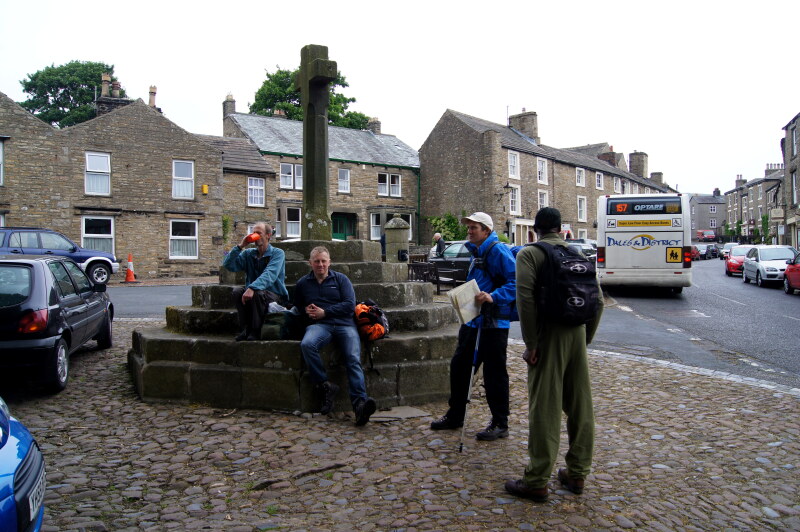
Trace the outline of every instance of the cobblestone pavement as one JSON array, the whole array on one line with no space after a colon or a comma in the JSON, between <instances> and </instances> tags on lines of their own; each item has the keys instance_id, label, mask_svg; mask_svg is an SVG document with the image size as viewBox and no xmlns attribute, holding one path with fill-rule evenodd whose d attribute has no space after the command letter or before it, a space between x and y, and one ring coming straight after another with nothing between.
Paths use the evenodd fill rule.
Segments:
<instances>
[{"instance_id":1,"label":"cobblestone pavement","mask_svg":"<svg viewBox=\"0 0 800 532\"><path fill-rule=\"evenodd\" d=\"M227 411L196 404L143 404L135 394L124 363L133 327L164 325L140 320L118 321L114 328L115 347L104 351L86 350L72 358L72 379L66 391L51 397L19 389L2 391L14 413L33 431L45 454L49 471L44 530L339 530L616 530L632 528L653 530L800 529L800 392L625 355L594 351L590 359L597 419L595 465L582 496L572 495L551 482L551 500L544 505L516 499L503 491L504 479L520 477L525 464L527 434L525 372L520 345L509 346L512 405L509 439L478 443L472 437L488 420L488 409L482 396L473 402L464 452L458 453L459 432L431 432L427 425L447 407L440 403L421 406L430 416L354 426L348 414L328 417L250 410Z\"/></svg>"}]
</instances>

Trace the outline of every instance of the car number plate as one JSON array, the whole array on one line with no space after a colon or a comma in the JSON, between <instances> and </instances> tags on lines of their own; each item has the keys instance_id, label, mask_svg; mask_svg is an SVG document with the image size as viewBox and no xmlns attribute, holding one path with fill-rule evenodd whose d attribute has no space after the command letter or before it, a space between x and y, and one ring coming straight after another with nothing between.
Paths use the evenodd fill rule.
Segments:
<instances>
[{"instance_id":1,"label":"car number plate","mask_svg":"<svg viewBox=\"0 0 800 532\"><path fill-rule=\"evenodd\" d=\"M46 473L45 468L43 468L34 488L28 498L30 513L30 517L31 521L35 521L42 504L44 498L46 487Z\"/></svg>"}]
</instances>

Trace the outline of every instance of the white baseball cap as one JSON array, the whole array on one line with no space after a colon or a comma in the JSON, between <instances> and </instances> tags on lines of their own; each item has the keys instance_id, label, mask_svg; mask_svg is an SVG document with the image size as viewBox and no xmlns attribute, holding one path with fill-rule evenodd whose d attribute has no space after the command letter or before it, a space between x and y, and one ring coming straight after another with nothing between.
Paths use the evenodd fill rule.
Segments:
<instances>
[{"instance_id":1,"label":"white baseball cap","mask_svg":"<svg viewBox=\"0 0 800 532\"><path fill-rule=\"evenodd\" d=\"M483 212L476 212L469 216L461 218L461 224L466 224L469 222L474 222L482 224L486 226L489 230L493 230L493 222L491 217L487 214Z\"/></svg>"}]
</instances>

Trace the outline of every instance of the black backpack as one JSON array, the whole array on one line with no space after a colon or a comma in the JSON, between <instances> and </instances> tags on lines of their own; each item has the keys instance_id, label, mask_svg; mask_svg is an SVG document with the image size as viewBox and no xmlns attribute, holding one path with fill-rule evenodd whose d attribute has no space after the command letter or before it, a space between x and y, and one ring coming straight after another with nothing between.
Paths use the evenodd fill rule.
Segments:
<instances>
[{"instance_id":1,"label":"black backpack","mask_svg":"<svg viewBox=\"0 0 800 532\"><path fill-rule=\"evenodd\" d=\"M588 259L579 252L566 246L554 245L544 242L538 242L531 244L545 251L547 258L547 264L541 271L541 282L537 284L536 298L539 315L549 321L564 325L575 326L588 323L596 316L598 308L599 292L595 263Z\"/></svg>"}]
</instances>

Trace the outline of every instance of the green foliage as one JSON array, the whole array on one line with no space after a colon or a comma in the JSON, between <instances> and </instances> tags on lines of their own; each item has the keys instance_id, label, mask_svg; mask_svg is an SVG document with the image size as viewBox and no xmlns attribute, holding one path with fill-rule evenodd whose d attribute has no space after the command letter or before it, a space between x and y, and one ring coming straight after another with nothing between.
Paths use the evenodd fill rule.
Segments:
<instances>
[{"instance_id":1,"label":"green foliage","mask_svg":"<svg viewBox=\"0 0 800 532\"><path fill-rule=\"evenodd\" d=\"M227 245L229 236L231 232L232 226L232 221L231 217L227 215L222 215L222 226L223 240Z\"/></svg>"},{"instance_id":2,"label":"green foliage","mask_svg":"<svg viewBox=\"0 0 800 532\"><path fill-rule=\"evenodd\" d=\"M726 236L733 236L733 231L727 221L726 220L723 224L723 231Z\"/></svg>"},{"instance_id":3,"label":"green foliage","mask_svg":"<svg viewBox=\"0 0 800 532\"><path fill-rule=\"evenodd\" d=\"M60 66L51 65L33 74L29 74L27 79L20 81L24 92L29 95L27 100L18 104L45 122L60 128L68 127L94 118L97 114L93 103L100 94L102 83L101 75L106 72L112 76L112 81L117 81L113 74L114 66L96 62L73 61Z\"/></svg>"},{"instance_id":4,"label":"green foliage","mask_svg":"<svg viewBox=\"0 0 800 532\"><path fill-rule=\"evenodd\" d=\"M735 234L737 237L742 235L742 229L743 221L740 219L736 221L735 232Z\"/></svg>"},{"instance_id":5,"label":"green foliage","mask_svg":"<svg viewBox=\"0 0 800 532\"><path fill-rule=\"evenodd\" d=\"M427 218L435 232L439 232L446 241L458 240L462 240L466 239L467 229L465 225L460 224L460 219L451 213L446 213L445 215L438 217L433 216ZM466 214L462 210L462 216Z\"/></svg>"},{"instance_id":6,"label":"green foliage","mask_svg":"<svg viewBox=\"0 0 800 532\"><path fill-rule=\"evenodd\" d=\"M294 120L303 120L304 112L301 105L301 93L294 85L294 80L299 69L292 71L277 68L274 73L267 72L266 79L255 95L255 102L249 106L251 113L269 116L273 116L276 110L283 110L288 118ZM369 117L361 113L347 110L350 104L356 102L356 98L350 98L337 91L337 87L345 88L349 86L344 76L339 72L330 87L330 95L328 111L328 121L332 125L356 129L366 129Z\"/></svg>"},{"instance_id":7,"label":"green foliage","mask_svg":"<svg viewBox=\"0 0 800 532\"><path fill-rule=\"evenodd\" d=\"M508 236L505 233L499 232L496 234L498 235L498 239L500 242L509 244L510 240Z\"/></svg>"},{"instance_id":8,"label":"green foliage","mask_svg":"<svg viewBox=\"0 0 800 532\"><path fill-rule=\"evenodd\" d=\"M770 236L769 217L768 215L762 215L760 220L761 224L762 243L769 243Z\"/></svg>"}]
</instances>

